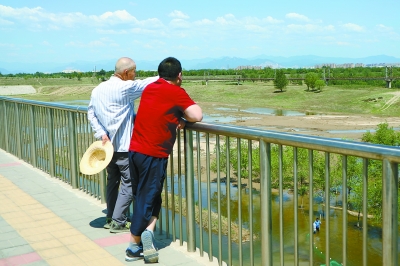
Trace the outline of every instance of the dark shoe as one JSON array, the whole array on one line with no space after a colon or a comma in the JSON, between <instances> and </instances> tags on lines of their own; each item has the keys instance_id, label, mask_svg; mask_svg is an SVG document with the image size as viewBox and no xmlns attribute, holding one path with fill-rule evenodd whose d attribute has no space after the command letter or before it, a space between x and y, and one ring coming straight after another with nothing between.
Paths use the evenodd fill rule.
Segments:
<instances>
[{"instance_id":1,"label":"dark shoe","mask_svg":"<svg viewBox=\"0 0 400 266\"><path fill-rule=\"evenodd\" d=\"M125 261L134 261L138 260L143 259L143 247L139 246L137 250L134 252L128 248L127 248L126 252Z\"/></svg>"},{"instance_id":2,"label":"dark shoe","mask_svg":"<svg viewBox=\"0 0 400 266\"><path fill-rule=\"evenodd\" d=\"M103 227L103 228L108 229L112 228L111 227L112 218L106 217L106 222Z\"/></svg>"},{"instance_id":3,"label":"dark shoe","mask_svg":"<svg viewBox=\"0 0 400 266\"><path fill-rule=\"evenodd\" d=\"M111 233L130 232L130 228L131 224L130 222L126 222L126 224L124 225L119 225L114 221L111 222L110 233Z\"/></svg>"},{"instance_id":4,"label":"dark shoe","mask_svg":"<svg viewBox=\"0 0 400 266\"><path fill-rule=\"evenodd\" d=\"M143 244L143 251L144 259L146 263L157 263L158 261L158 254L157 249L154 244L155 241L153 233L151 231L145 230L141 235L141 241Z\"/></svg>"}]
</instances>

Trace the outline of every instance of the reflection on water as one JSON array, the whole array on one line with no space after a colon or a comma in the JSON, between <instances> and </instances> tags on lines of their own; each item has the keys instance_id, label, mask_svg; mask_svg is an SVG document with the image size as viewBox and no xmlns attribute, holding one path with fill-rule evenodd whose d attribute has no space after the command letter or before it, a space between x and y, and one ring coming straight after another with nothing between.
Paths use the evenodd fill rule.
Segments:
<instances>
[{"instance_id":1,"label":"reflection on water","mask_svg":"<svg viewBox=\"0 0 400 266\"><path fill-rule=\"evenodd\" d=\"M283 211L284 241L285 262L290 264L294 262L294 204L293 195L285 190L283 197ZM307 195L303 199L300 195L297 202L304 207L298 209L299 255L300 262L305 263L309 261L309 243L310 239L309 228L309 208ZM347 254L348 258L347 265L359 265L362 261L362 248L363 234L362 230L356 227L357 221L357 217L348 215L347 234L347 243L348 247ZM315 217L321 217L322 223L320 232L311 235L311 239L314 244L314 265L320 265L325 263L325 227L326 223L323 202L322 198L318 196L314 200L314 204L313 210ZM330 257L337 262L342 262L342 233L343 229L342 218L342 210L330 208ZM367 235L368 265L381 265L382 261L382 229L369 224ZM280 257L279 215L279 194L273 194L272 203L272 239L274 258L274 263L280 264ZM221 199L221 215L227 217L227 208L226 183L221 183L221 195L217 195L217 183L211 183L211 207L214 212L217 212L218 199ZM260 236L261 230L261 208L259 191L253 191L253 231L255 235ZM242 222L244 228L249 228L250 224L249 214L248 210L250 205L249 190L246 188L242 190L242 199L241 203L242 211ZM230 186L231 194L230 200L231 212L231 219L237 223L239 219L238 214L238 187ZM255 265L261 265L261 242L259 238L254 243L255 261ZM207 208L207 183L200 183L202 196L202 204L203 208ZM250 247L249 243L243 243L244 265L248 265L250 261L249 255L250 251ZM238 266L238 244L232 243L233 264ZM333 195L331 199L331 205L341 206L341 195ZM195 201L199 201L198 192L198 182L195 178ZM223 259L227 261L227 245L223 244ZM175 175L174 182L175 193L178 193L178 179ZM218 256L217 240L213 247L213 252L214 256ZM185 197L184 180L182 176L182 197ZM203 233L204 243L207 244L207 233ZM168 188L171 189L170 178L168 178ZM222 242L226 243L228 237L224 237Z\"/></svg>"}]
</instances>

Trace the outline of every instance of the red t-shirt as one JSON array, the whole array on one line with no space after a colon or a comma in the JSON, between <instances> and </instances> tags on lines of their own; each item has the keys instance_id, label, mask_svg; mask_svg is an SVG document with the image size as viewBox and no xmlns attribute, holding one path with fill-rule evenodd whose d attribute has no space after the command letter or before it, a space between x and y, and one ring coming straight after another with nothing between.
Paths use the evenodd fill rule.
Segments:
<instances>
[{"instance_id":1,"label":"red t-shirt","mask_svg":"<svg viewBox=\"0 0 400 266\"><path fill-rule=\"evenodd\" d=\"M155 82L148 85L143 92L136 117L129 150L141 153L147 155L160 158L167 158L171 152L176 139L176 129L180 118L183 117L183 112L191 105L196 104L189 96L183 88L169 83L165 80L161 78Z\"/></svg>"}]
</instances>

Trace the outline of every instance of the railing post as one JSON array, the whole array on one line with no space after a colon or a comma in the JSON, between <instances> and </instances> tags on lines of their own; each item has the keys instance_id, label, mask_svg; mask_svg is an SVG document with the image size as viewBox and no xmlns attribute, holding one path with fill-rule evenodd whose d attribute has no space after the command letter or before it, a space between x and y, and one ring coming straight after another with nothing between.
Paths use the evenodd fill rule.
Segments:
<instances>
[{"instance_id":1,"label":"railing post","mask_svg":"<svg viewBox=\"0 0 400 266\"><path fill-rule=\"evenodd\" d=\"M187 250L190 252L196 252L196 241L195 218L194 191L194 171L193 148L193 134L192 130L184 130L185 155L186 160L185 161L185 168L186 172L185 176L186 182L186 200L187 214L186 212L187 218Z\"/></svg>"},{"instance_id":2,"label":"railing post","mask_svg":"<svg viewBox=\"0 0 400 266\"><path fill-rule=\"evenodd\" d=\"M47 108L47 129L48 145L47 149L48 155L49 169L49 174L53 177L55 177L55 162L54 143L54 134L53 115L53 111L51 108Z\"/></svg>"},{"instance_id":3,"label":"railing post","mask_svg":"<svg viewBox=\"0 0 400 266\"><path fill-rule=\"evenodd\" d=\"M34 105L31 105L29 109L30 114L29 125L30 144L30 153L31 161L32 165L36 168L37 167L36 152L36 133L35 126Z\"/></svg>"},{"instance_id":4,"label":"railing post","mask_svg":"<svg viewBox=\"0 0 400 266\"><path fill-rule=\"evenodd\" d=\"M272 255L273 257L272 248L272 206L271 201L272 201L271 178L271 145L263 140L260 140L260 182L261 212L261 221L263 221L261 225L261 249L263 250L262 255L262 261L261 265L268 265L272 266L273 264Z\"/></svg>"},{"instance_id":5,"label":"railing post","mask_svg":"<svg viewBox=\"0 0 400 266\"><path fill-rule=\"evenodd\" d=\"M386 159L383 159L383 189L382 193L383 197L382 207L383 211L382 216L383 216L382 235L383 262L382 265L398 265L398 242L397 244L398 236L398 180L399 182L398 173L398 163L393 163Z\"/></svg>"},{"instance_id":6,"label":"railing post","mask_svg":"<svg viewBox=\"0 0 400 266\"><path fill-rule=\"evenodd\" d=\"M77 157L77 151L76 132L76 128L75 123L76 113L69 111L68 114L68 133L69 137L70 157L70 178L72 188L78 188L78 178Z\"/></svg>"},{"instance_id":7,"label":"railing post","mask_svg":"<svg viewBox=\"0 0 400 266\"><path fill-rule=\"evenodd\" d=\"M9 152L9 148L8 131L7 118L7 114L6 101L3 101L3 106L4 122L4 135L5 149L8 153Z\"/></svg>"},{"instance_id":8,"label":"railing post","mask_svg":"<svg viewBox=\"0 0 400 266\"><path fill-rule=\"evenodd\" d=\"M17 154L16 154L18 158L22 159L22 151L21 140L21 136L20 117L19 112L18 103L15 102L14 105L15 113L15 117L16 135L15 133L17 149Z\"/></svg>"}]
</instances>

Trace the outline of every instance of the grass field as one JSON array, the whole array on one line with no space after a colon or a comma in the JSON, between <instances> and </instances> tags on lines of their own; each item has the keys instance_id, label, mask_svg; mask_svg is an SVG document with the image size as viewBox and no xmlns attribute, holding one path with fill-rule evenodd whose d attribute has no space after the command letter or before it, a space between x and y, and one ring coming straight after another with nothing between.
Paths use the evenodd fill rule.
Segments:
<instances>
[{"instance_id":1,"label":"grass field","mask_svg":"<svg viewBox=\"0 0 400 266\"><path fill-rule=\"evenodd\" d=\"M287 110L296 110L302 112L307 112L353 114L370 114L378 116L400 116L400 91L381 87L369 87L353 85L348 87L338 86L325 86L322 91L308 91L306 86L290 85L282 92L275 89L272 82L245 82L238 85L234 82L209 82L205 85L198 81L184 81L183 86L192 98L201 105L201 103L211 103L236 106L245 108L252 107L264 107ZM31 85L37 90L38 94L14 96L16 97L42 101L79 100L90 99L90 93L95 86L101 82L96 79L85 78L81 80L60 78L54 79L40 79L6 78L2 77L0 81L0 85Z\"/></svg>"}]
</instances>

